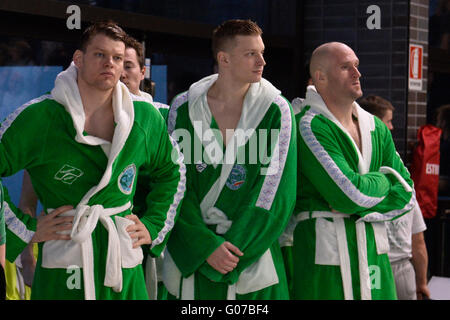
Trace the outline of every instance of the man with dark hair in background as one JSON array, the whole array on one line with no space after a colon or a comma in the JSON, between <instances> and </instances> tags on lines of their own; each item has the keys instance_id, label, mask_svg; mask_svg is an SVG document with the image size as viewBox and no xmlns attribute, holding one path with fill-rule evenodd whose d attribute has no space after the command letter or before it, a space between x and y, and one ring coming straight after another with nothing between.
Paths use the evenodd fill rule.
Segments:
<instances>
[{"instance_id":1,"label":"man with dark hair in background","mask_svg":"<svg viewBox=\"0 0 450 320\"><path fill-rule=\"evenodd\" d=\"M395 109L393 105L387 100L379 96L373 95L369 95L358 100L358 102L363 109L381 119L386 125L391 132L394 128L392 123L393 117L393 113Z\"/></svg>"},{"instance_id":2,"label":"man with dark hair in background","mask_svg":"<svg viewBox=\"0 0 450 320\"><path fill-rule=\"evenodd\" d=\"M151 94L140 90L140 86L145 77L146 67L144 64L144 49L141 43L132 37L128 36L125 43L126 45L124 61L124 68L121 76L121 80L128 88L132 94L148 102L152 103L158 109L165 119L167 116L169 106L159 102L154 102Z\"/></svg>"}]
</instances>

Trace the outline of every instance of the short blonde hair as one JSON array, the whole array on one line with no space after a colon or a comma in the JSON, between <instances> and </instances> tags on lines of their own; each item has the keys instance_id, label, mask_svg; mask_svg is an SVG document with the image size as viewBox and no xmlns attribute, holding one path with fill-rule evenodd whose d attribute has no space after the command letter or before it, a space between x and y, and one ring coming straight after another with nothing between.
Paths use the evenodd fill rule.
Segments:
<instances>
[{"instance_id":1,"label":"short blonde hair","mask_svg":"<svg viewBox=\"0 0 450 320\"><path fill-rule=\"evenodd\" d=\"M254 22L250 20L232 19L224 22L216 28L214 30L212 36L212 49L215 61L217 61L217 55L219 51L224 51L226 44L236 36L241 35L246 36L250 35L254 35L261 36L263 32L261 28Z\"/></svg>"}]
</instances>

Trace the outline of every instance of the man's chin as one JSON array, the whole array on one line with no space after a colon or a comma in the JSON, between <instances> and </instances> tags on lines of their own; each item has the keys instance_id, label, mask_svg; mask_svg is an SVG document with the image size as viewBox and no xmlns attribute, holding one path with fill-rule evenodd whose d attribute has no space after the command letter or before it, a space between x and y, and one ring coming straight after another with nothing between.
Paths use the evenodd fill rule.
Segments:
<instances>
[{"instance_id":1,"label":"man's chin","mask_svg":"<svg viewBox=\"0 0 450 320\"><path fill-rule=\"evenodd\" d=\"M251 83L256 83L261 81L262 77L262 75L257 75L259 76L252 77L252 79L248 82Z\"/></svg>"},{"instance_id":2,"label":"man's chin","mask_svg":"<svg viewBox=\"0 0 450 320\"><path fill-rule=\"evenodd\" d=\"M109 91L115 87L118 81L114 83L114 82L110 81L112 82L107 81L109 82L104 82L98 83L96 84L96 88L101 91Z\"/></svg>"},{"instance_id":3,"label":"man's chin","mask_svg":"<svg viewBox=\"0 0 450 320\"><path fill-rule=\"evenodd\" d=\"M355 92L354 93L353 97L355 101L357 99L361 97L362 97L363 93L362 90L359 90Z\"/></svg>"}]
</instances>

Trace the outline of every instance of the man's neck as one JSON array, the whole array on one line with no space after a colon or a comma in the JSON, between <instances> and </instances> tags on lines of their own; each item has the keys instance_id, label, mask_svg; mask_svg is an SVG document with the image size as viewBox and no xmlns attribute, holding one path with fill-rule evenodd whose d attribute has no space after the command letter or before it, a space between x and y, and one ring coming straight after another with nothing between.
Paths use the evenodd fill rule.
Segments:
<instances>
[{"instance_id":1,"label":"man's neck","mask_svg":"<svg viewBox=\"0 0 450 320\"><path fill-rule=\"evenodd\" d=\"M330 111L343 126L347 127L353 124L353 102L355 101L349 100L345 100L343 99L339 100L325 95L321 97Z\"/></svg>"},{"instance_id":2,"label":"man's neck","mask_svg":"<svg viewBox=\"0 0 450 320\"><path fill-rule=\"evenodd\" d=\"M112 142L114 131L114 114L112 106L112 95L113 89L103 91L95 88L93 88L83 81L78 80L78 85L84 109L85 117L84 131L90 135L101 138L107 141Z\"/></svg>"},{"instance_id":3,"label":"man's neck","mask_svg":"<svg viewBox=\"0 0 450 320\"><path fill-rule=\"evenodd\" d=\"M361 131L359 124L357 115L354 114L354 110L353 101L350 99L339 99L330 95L323 95L322 97L327 107L330 111L348 132L352 138L360 152L362 152Z\"/></svg>"},{"instance_id":4,"label":"man's neck","mask_svg":"<svg viewBox=\"0 0 450 320\"><path fill-rule=\"evenodd\" d=\"M219 75L218 79L209 90L207 94L208 105L213 116L217 122L218 127L221 131L225 146L231 137L241 117L245 96L251 84L239 84L235 81L231 81L225 77Z\"/></svg>"},{"instance_id":5,"label":"man's neck","mask_svg":"<svg viewBox=\"0 0 450 320\"><path fill-rule=\"evenodd\" d=\"M242 106L245 96L250 86L250 83L239 83L232 81L227 80L226 78L219 75L217 80L209 90L207 94L208 98L212 98L216 100L221 102L225 106L234 106L238 105Z\"/></svg>"},{"instance_id":6,"label":"man's neck","mask_svg":"<svg viewBox=\"0 0 450 320\"><path fill-rule=\"evenodd\" d=\"M111 109L112 111L112 96L113 88L105 91L94 88L78 78L78 86L86 118L88 118L93 114L99 111Z\"/></svg>"}]
</instances>

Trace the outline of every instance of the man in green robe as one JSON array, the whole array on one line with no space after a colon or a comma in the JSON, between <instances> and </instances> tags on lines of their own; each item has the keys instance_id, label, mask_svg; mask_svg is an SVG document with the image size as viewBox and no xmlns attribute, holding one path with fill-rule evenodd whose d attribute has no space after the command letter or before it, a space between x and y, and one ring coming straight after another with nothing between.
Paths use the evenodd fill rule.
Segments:
<instances>
[{"instance_id":1,"label":"man in green robe","mask_svg":"<svg viewBox=\"0 0 450 320\"><path fill-rule=\"evenodd\" d=\"M310 69L314 85L308 87L302 110L297 116L298 126L298 148L299 170L298 192L294 218L287 229L293 232L294 279L293 288L295 299L396 299L395 286L387 254L389 247L384 221L394 219L409 212L414 206L414 194L409 174L396 150L389 130L379 119L366 112L354 101L362 95L360 83L359 61L353 50L343 43L332 42L320 46L312 53Z\"/></svg>"},{"instance_id":2,"label":"man in green robe","mask_svg":"<svg viewBox=\"0 0 450 320\"><path fill-rule=\"evenodd\" d=\"M33 186L45 210L38 221L15 207L6 196L5 218L7 229L7 259L13 262L29 242L39 242L39 251L31 299L148 299L142 266L143 254L141 246L147 243L152 254L158 256L164 248L178 214L185 187L185 168L176 143L168 134L164 120L156 108L146 102L133 100L126 86L118 81L123 69L126 33L114 23L100 23L89 26L83 34L80 48L74 52L72 66L59 74L52 92L31 101L8 116L0 128L0 174L5 177L25 168L30 175ZM138 174L146 174L152 181L151 191L147 196L147 208L139 218L131 212Z\"/></svg>"},{"instance_id":3,"label":"man in green robe","mask_svg":"<svg viewBox=\"0 0 450 320\"><path fill-rule=\"evenodd\" d=\"M180 299L288 299L286 276L278 239L293 211L295 199L296 181L292 178L296 173L296 149L295 122L291 106L275 87L262 77L265 62L263 57L264 45L261 36L261 30L253 21L231 20L224 23L213 32L213 51L218 64L218 73L202 79L192 85L188 91L177 96L172 103L168 117L168 128L174 138L178 140L185 159L187 170L187 188L180 214L180 218L174 228L165 257L163 280L170 294Z\"/></svg>"}]
</instances>

